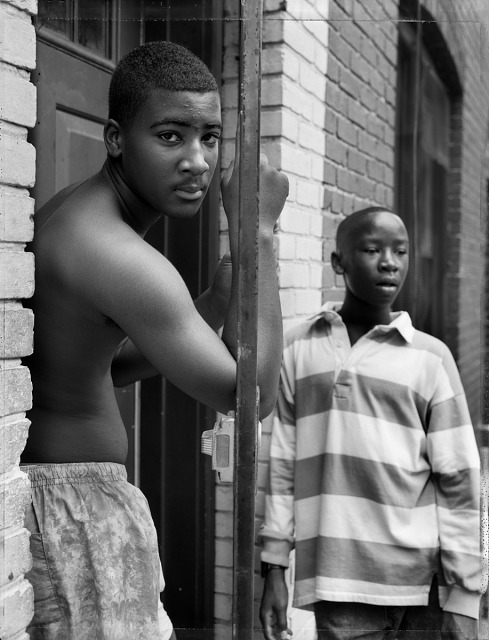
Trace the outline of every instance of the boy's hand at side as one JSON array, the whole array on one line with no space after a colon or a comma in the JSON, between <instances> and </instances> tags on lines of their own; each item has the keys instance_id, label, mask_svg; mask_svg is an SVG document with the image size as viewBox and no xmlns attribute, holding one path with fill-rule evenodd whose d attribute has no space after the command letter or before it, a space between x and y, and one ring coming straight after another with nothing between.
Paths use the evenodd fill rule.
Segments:
<instances>
[{"instance_id":1,"label":"boy's hand at side","mask_svg":"<svg viewBox=\"0 0 489 640\"><path fill-rule=\"evenodd\" d=\"M279 570L269 571L265 579L265 584L260 609L260 618L263 630L265 640L286 640L291 638L291 631L287 629L287 617L288 591L284 577L284 572Z\"/></svg>"},{"instance_id":2,"label":"boy's hand at side","mask_svg":"<svg viewBox=\"0 0 489 640\"><path fill-rule=\"evenodd\" d=\"M478 636L478 622L476 619L460 614L455 613L448 611L444 611L442 615L441 633L443 640L477 640Z\"/></svg>"}]
</instances>

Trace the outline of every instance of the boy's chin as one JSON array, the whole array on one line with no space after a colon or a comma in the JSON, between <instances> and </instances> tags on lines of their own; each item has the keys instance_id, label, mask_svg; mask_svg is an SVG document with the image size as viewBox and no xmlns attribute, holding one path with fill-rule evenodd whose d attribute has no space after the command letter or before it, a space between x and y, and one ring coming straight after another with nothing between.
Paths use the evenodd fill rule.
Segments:
<instances>
[{"instance_id":1,"label":"boy's chin","mask_svg":"<svg viewBox=\"0 0 489 640\"><path fill-rule=\"evenodd\" d=\"M167 217L173 219L190 219L194 217L200 210L202 205L202 200L198 200L200 201L176 205L178 206L167 206L161 213Z\"/></svg>"},{"instance_id":2,"label":"boy's chin","mask_svg":"<svg viewBox=\"0 0 489 640\"><path fill-rule=\"evenodd\" d=\"M165 216L171 219L178 220L182 220L191 219L200 212L200 206L191 210L177 211L164 212Z\"/></svg>"}]
</instances>

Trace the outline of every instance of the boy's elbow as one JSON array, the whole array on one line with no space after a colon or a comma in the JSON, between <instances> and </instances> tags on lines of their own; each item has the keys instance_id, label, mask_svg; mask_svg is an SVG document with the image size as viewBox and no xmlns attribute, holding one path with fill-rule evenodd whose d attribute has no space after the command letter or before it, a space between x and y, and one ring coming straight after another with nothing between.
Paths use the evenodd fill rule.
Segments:
<instances>
[{"instance_id":1,"label":"boy's elbow","mask_svg":"<svg viewBox=\"0 0 489 640\"><path fill-rule=\"evenodd\" d=\"M259 418L261 421L268 417L274 410L277 398L277 390L273 393L268 392L260 395Z\"/></svg>"},{"instance_id":2,"label":"boy's elbow","mask_svg":"<svg viewBox=\"0 0 489 640\"><path fill-rule=\"evenodd\" d=\"M271 414L275 407L278 395L279 379L279 369L270 369L268 368L260 372L259 370L258 380L260 403L259 412L260 420L262 420Z\"/></svg>"},{"instance_id":3,"label":"boy's elbow","mask_svg":"<svg viewBox=\"0 0 489 640\"><path fill-rule=\"evenodd\" d=\"M259 420L261 421L267 417L273 412L276 403L278 390L272 392L268 391L263 393L260 388L260 399L258 409ZM225 403L214 404L213 408L224 415L226 415L231 411L236 411L237 403L237 398L235 394L232 399L227 398Z\"/></svg>"}]
</instances>

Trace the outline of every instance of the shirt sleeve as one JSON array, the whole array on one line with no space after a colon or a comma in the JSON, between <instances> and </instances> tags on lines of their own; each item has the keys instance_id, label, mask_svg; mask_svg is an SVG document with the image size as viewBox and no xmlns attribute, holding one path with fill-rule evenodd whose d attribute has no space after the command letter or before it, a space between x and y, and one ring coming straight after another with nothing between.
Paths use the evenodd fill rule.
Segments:
<instances>
[{"instance_id":1,"label":"shirt sleeve","mask_svg":"<svg viewBox=\"0 0 489 640\"><path fill-rule=\"evenodd\" d=\"M262 545L261 561L289 567L289 554L294 545L294 468L296 441L295 416L293 382L293 373L287 366L285 355L280 380L277 404L274 415L272 427L269 472L265 500L265 518L258 535L258 542Z\"/></svg>"},{"instance_id":2,"label":"shirt sleeve","mask_svg":"<svg viewBox=\"0 0 489 640\"><path fill-rule=\"evenodd\" d=\"M436 498L440 545L440 553L443 577L448 589L448 597L443 610L475 618L479 617L481 582L480 521L480 463L478 450L465 396L459 374L451 353L446 349L439 367L435 391L430 406L427 435L428 454L432 469Z\"/></svg>"}]
</instances>

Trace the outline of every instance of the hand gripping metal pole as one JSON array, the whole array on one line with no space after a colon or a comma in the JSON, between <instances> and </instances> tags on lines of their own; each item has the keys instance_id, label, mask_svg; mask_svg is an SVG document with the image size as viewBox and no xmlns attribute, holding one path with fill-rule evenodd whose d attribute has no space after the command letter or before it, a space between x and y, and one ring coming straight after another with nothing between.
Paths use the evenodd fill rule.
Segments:
<instances>
[{"instance_id":1,"label":"hand gripping metal pole","mask_svg":"<svg viewBox=\"0 0 489 640\"><path fill-rule=\"evenodd\" d=\"M259 193L261 48L262 0L241 0L240 18L240 142L239 243L238 263L239 267L237 399L235 450L234 516L234 555L232 633L233 640L253 640L254 568L254 528L257 458L258 407L257 380L257 244Z\"/></svg>"}]
</instances>

